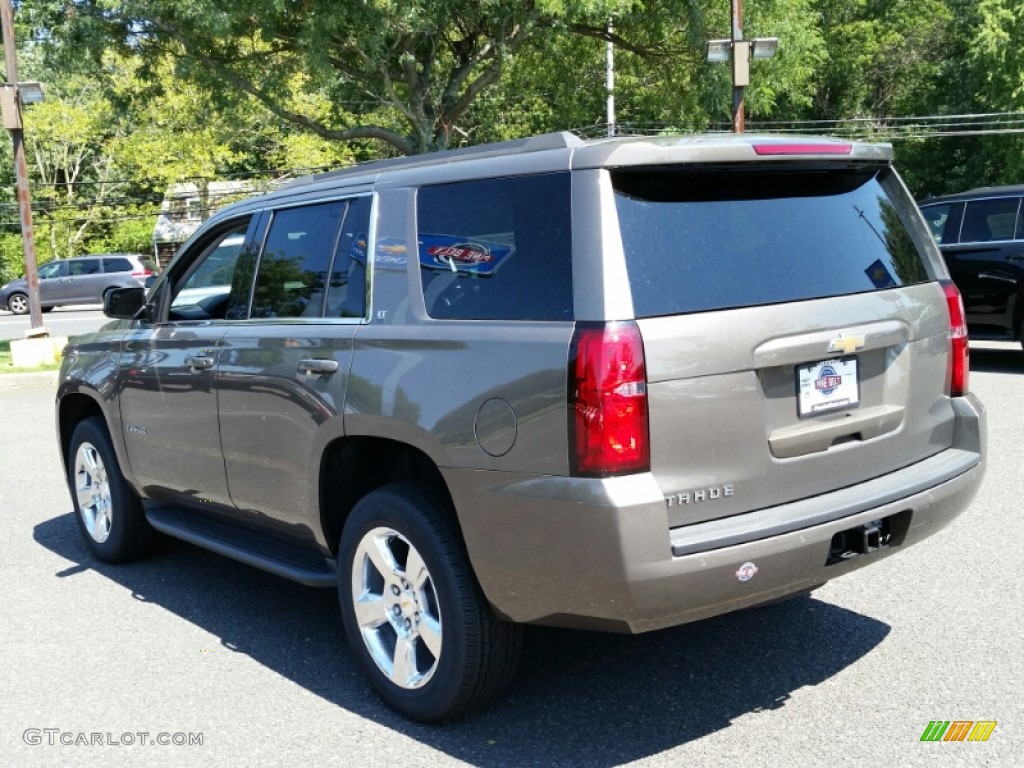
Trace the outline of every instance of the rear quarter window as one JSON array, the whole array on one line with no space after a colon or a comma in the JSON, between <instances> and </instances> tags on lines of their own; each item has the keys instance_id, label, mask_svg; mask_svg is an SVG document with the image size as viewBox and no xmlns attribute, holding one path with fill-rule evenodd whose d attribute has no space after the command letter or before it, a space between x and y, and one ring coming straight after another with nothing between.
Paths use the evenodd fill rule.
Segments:
<instances>
[{"instance_id":1,"label":"rear quarter window","mask_svg":"<svg viewBox=\"0 0 1024 768\"><path fill-rule=\"evenodd\" d=\"M647 317L787 302L881 290L929 280L920 249L907 230L905 217L916 214L892 173L886 169L828 171L819 169L798 170L714 169L692 171L619 171L611 175L636 316Z\"/></svg>"},{"instance_id":2,"label":"rear quarter window","mask_svg":"<svg viewBox=\"0 0 1024 768\"><path fill-rule=\"evenodd\" d=\"M516 320L572 320L570 178L568 172L455 183L421 188L417 197L418 254L427 313L434 318Z\"/></svg>"},{"instance_id":3,"label":"rear quarter window","mask_svg":"<svg viewBox=\"0 0 1024 768\"><path fill-rule=\"evenodd\" d=\"M1020 198L1010 197L967 201L960 236L960 243L1002 241L1013 240L1020 206Z\"/></svg>"}]
</instances>

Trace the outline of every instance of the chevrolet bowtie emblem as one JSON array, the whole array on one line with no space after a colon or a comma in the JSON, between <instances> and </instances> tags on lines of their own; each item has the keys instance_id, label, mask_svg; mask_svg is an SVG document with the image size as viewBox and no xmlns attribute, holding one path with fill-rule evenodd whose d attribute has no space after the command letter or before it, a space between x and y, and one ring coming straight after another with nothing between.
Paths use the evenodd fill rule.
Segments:
<instances>
[{"instance_id":1,"label":"chevrolet bowtie emblem","mask_svg":"<svg viewBox=\"0 0 1024 768\"><path fill-rule=\"evenodd\" d=\"M866 341L864 335L849 335L841 334L836 338L831 341L827 351L830 353L839 353L847 355L861 349L865 346Z\"/></svg>"}]
</instances>

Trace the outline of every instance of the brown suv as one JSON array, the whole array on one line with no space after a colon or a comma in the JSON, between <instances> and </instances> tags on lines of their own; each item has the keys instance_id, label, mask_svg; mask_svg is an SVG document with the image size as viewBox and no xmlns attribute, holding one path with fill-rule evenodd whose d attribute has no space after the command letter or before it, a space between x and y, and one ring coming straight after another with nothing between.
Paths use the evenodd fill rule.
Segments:
<instances>
[{"instance_id":1,"label":"brown suv","mask_svg":"<svg viewBox=\"0 0 1024 768\"><path fill-rule=\"evenodd\" d=\"M937 532L967 507L983 478L984 410L969 390L963 308L920 214L892 166L890 148L829 140L720 135L588 142L558 133L505 144L379 163L306 179L224 210L202 227L149 290L114 290L105 305L116 323L66 349L57 401L57 426L77 517L89 548L103 561L141 556L158 530L309 585L337 588L349 643L373 687L395 709L422 721L455 717L495 698L513 673L525 623L628 632L658 629L794 595L899 551Z\"/></svg>"}]
</instances>

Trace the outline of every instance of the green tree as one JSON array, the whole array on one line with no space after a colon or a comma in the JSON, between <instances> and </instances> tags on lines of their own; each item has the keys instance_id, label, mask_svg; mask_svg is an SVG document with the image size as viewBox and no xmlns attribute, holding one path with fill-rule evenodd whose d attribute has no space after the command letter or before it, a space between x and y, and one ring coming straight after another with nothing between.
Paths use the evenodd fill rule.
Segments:
<instances>
[{"instance_id":1,"label":"green tree","mask_svg":"<svg viewBox=\"0 0 1024 768\"><path fill-rule=\"evenodd\" d=\"M393 151L406 154L446 148L451 142L453 130L476 99L498 80L507 62L532 36L575 26L581 34L598 34L601 26L590 24L629 10L633 0L411 0L404 3L319 0L291 3L269 0L227 3L210 0L80 0L71 5L45 0L25 3L39 25L65 44L63 52L80 56L83 49L103 50L114 41L146 58L162 51L180 55L176 70L185 79L220 89L227 85L256 99L280 119L332 140L374 139L390 146ZM322 94L330 106L329 114L318 114L292 98L296 75L306 75L308 91Z\"/></svg>"},{"instance_id":2,"label":"green tree","mask_svg":"<svg viewBox=\"0 0 1024 768\"><path fill-rule=\"evenodd\" d=\"M32 196L37 249L41 262L58 257L69 257L81 253L90 233L110 211L109 199L118 193L115 163L107 145L112 118L111 110L97 84L76 78L51 88L46 101L25 110L26 149L33 176Z\"/></svg>"},{"instance_id":3,"label":"green tree","mask_svg":"<svg viewBox=\"0 0 1024 768\"><path fill-rule=\"evenodd\" d=\"M0 235L0 286L24 274L24 265L23 244L20 232L2 231Z\"/></svg>"},{"instance_id":4,"label":"green tree","mask_svg":"<svg viewBox=\"0 0 1024 768\"><path fill-rule=\"evenodd\" d=\"M944 66L953 16L944 0L820 0L817 4L821 16L821 28L828 51L828 59L823 64L815 106L817 116L830 119L858 117L875 118L882 122L886 116L918 114L920 109L932 103Z\"/></svg>"},{"instance_id":5,"label":"green tree","mask_svg":"<svg viewBox=\"0 0 1024 768\"><path fill-rule=\"evenodd\" d=\"M730 121L732 105L730 67L704 61L705 40L730 35L730 6L721 0L661 0L636 7L614 20L615 58L615 96L617 121L622 132L687 132ZM577 34L536 35L509 63L503 79L471 108L461 129L471 141L507 138L554 130L573 129L592 134L602 133L606 121L605 38L601 27L584 29L579 23L568 30ZM747 113L753 117L786 117L812 102L817 65L825 56L824 45L812 7L814 0L775 0L747 5L745 36L781 36L782 44L776 59L755 62L753 84L747 91Z\"/></svg>"},{"instance_id":6,"label":"green tree","mask_svg":"<svg viewBox=\"0 0 1024 768\"><path fill-rule=\"evenodd\" d=\"M604 41L615 42L618 69L616 94L622 123L675 130L699 128L728 119L731 108L728 67L706 64L703 54L705 40L730 34L729 2L720 0L413 0L404 3L311 1L286 5L277 0L250 0L242 5L199 0L79 0L70 5L56 0L23 0L39 27L48 30L51 46L80 61L85 51L102 52L115 43L144 63L173 55L176 80L200 85L213 103L237 111L239 93L252 98L284 125L300 128L303 133L281 132L283 156L311 155L314 163L334 159L323 144L308 147L310 135L333 141L374 141L373 155L428 151L498 137L593 125L604 121ZM783 117L811 103L816 74L825 57L816 0L761 0L747 4L746 35L779 35L784 42L776 59L754 64L757 76L747 94L750 116ZM356 159L368 156L365 143L351 148Z\"/></svg>"},{"instance_id":7,"label":"green tree","mask_svg":"<svg viewBox=\"0 0 1024 768\"><path fill-rule=\"evenodd\" d=\"M984 110L994 112L1024 112L1024 6L1017 0L982 0L976 5L979 22L974 31L968 57L968 65L973 73L972 82L977 86L976 101ZM984 138L981 148L990 166L1005 181L1020 181L1024 173L1024 139L1017 135Z\"/></svg>"},{"instance_id":8,"label":"green tree","mask_svg":"<svg viewBox=\"0 0 1024 768\"><path fill-rule=\"evenodd\" d=\"M169 56L162 56L146 65L138 58L116 58L121 74L111 84L113 101L126 106L131 125L113 141L113 150L123 171L137 178L145 179L153 192L161 193L173 183L193 181L198 189L204 219L210 209L208 186L221 170L238 159L233 143L235 123L211 106L212 98L202 86L176 79L172 62Z\"/></svg>"}]
</instances>

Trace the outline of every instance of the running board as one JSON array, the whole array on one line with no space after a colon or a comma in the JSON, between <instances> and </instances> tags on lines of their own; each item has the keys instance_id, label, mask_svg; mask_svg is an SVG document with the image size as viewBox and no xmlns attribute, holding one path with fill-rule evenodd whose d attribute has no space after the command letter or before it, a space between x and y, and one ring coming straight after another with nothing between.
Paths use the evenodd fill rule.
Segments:
<instances>
[{"instance_id":1,"label":"running board","mask_svg":"<svg viewBox=\"0 0 1024 768\"><path fill-rule=\"evenodd\" d=\"M145 510L147 518L153 527L163 533L241 562L308 586L336 588L337 584L335 560L278 541L254 531L204 517L186 510L164 506L147 506Z\"/></svg>"}]
</instances>

